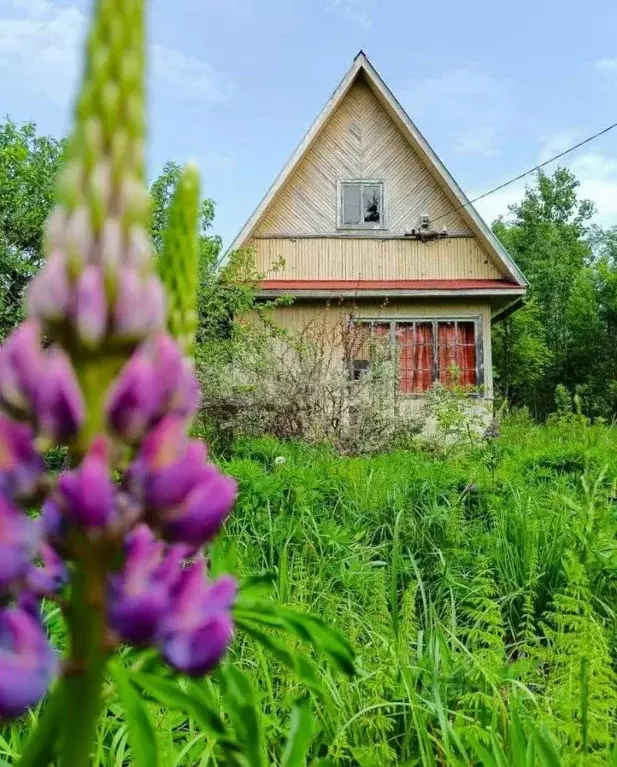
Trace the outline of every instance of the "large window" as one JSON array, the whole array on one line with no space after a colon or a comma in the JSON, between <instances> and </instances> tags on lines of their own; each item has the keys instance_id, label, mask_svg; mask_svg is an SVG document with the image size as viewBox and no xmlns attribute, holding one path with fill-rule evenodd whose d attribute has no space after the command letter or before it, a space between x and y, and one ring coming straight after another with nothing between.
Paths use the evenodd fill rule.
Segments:
<instances>
[{"instance_id":1,"label":"large window","mask_svg":"<svg viewBox=\"0 0 617 767\"><path fill-rule=\"evenodd\" d=\"M397 367L400 392L405 393L420 393L428 391L436 380L447 386L474 387L481 384L480 341L477 321L473 319L421 319L412 321L363 321L357 324L360 340L355 347L353 368L355 375L370 368L371 364L379 360L393 360Z\"/></svg>"},{"instance_id":2,"label":"large window","mask_svg":"<svg viewBox=\"0 0 617 767\"><path fill-rule=\"evenodd\" d=\"M344 228L382 228L384 224L384 203L383 182L357 180L341 182L340 187L339 216L339 227Z\"/></svg>"}]
</instances>

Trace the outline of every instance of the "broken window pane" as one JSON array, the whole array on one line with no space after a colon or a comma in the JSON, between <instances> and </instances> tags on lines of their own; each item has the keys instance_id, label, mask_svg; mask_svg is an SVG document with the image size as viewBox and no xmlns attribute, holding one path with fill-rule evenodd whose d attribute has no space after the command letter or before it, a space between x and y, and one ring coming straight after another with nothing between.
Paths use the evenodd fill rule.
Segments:
<instances>
[{"instance_id":1,"label":"broken window pane","mask_svg":"<svg viewBox=\"0 0 617 767\"><path fill-rule=\"evenodd\" d=\"M366 223L381 223L381 185L363 185L363 200L364 216L363 221Z\"/></svg>"}]
</instances>

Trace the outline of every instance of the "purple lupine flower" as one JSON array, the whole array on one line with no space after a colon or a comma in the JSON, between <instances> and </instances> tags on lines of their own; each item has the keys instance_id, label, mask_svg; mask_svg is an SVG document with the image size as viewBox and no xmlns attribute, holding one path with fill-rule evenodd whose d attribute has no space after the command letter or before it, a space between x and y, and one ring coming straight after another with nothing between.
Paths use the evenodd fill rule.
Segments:
<instances>
[{"instance_id":1,"label":"purple lupine flower","mask_svg":"<svg viewBox=\"0 0 617 767\"><path fill-rule=\"evenodd\" d=\"M178 345L170 336L159 333L136 350L121 372L109 396L106 408L108 422L112 431L131 445L140 441L148 429L155 425L164 415L173 414L186 419L196 411L198 400L198 385L190 364L183 357Z\"/></svg>"},{"instance_id":2,"label":"purple lupine flower","mask_svg":"<svg viewBox=\"0 0 617 767\"><path fill-rule=\"evenodd\" d=\"M109 441L103 437L98 437L92 443L88 452L79 467L75 470L61 475L54 498L60 510L69 523L86 530L106 528L113 520L116 509L115 488L110 476L109 459ZM53 518L54 511L52 506L47 513Z\"/></svg>"},{"instance_id":3,"label":"purple lupine flower","mask_svg":"<svg viewBox=\"0 0 617 767\"><path fill-rule=\"evenodd\" d=\"M235 501L237 486L235 480L223 474L212 464L204 467L198 483L182 503L165 511L158 519L163 537L170 542L181 542L199 546L213 539L229 515Z\"/></svg>"},{"instance_id":4,"label":"purple lupine flower","mask_svg":"<svg viewBox=\"0 0 617 767\"><path fill-rule=\"evenodd\" d=\"M0 494L0 591L4 590L14 582L23 577L26 572L37 547L38 540L37 529L24 513Z\"/></svg>"},{"instance_id":5,"label":"purple lupine flower","mask_svg":"<svg viewBox=\"0 0 617 767\"><path fill-rule=\"evenodd\" d=\"M56 254L51 256L43 269L31 282L27 293L28 313L30 317L35 318L42 322L56 323L65 319L68 314L71 294L66 262L62 255Z\"/></svg>"},{"instance_id":6,"label":"purple lupine flower","mask_svg":"<svg viewBox=\"0 0 617 767\"><path fill-rule=\"evenodd\" d=\"M134 353L121 372L110 394L106 408L107 420L112 431L130 444L137 443L144 435L152 420L157 400L157 384L156 380L157 372L154 368L150 357L144 348L140 347Z\"/></svg>"},{"instance_id":7,"label":"purple lupine flower","mask_svg":"<svg viewBox=\"0 0 617 767\"><path fill-rule=\"evenodd\" d=\"M234 502L237 488L235 480L222 474L214 465L206 463L206 449L202 442L188 440L185 434L183 419L168 415L147 436L135 461L127 474L127 491L138 497L166 540L176 543L183 543L198 548L213 537L220 528L230 512Z\"/></svg>"},{"instance_id":8,"label":"purple lupine flower","mask_svg":"<svg viewBox=\"0 0 617 767\"><path fill-rule=\"evenodd\" d=\"M75 320L78 337L85 346L96 347L101 341L105 335L107 327L107 302L103 272L100 267L93 265L88 265L80 276L77 285L75 307Z\"/></svg>"},{"instance_id":9,"label":"purple lupine flower","mask_svg":"<svg viewBox=\"0 0 617 767\"><path fill-rule=\"evenodd\" d=\"M193 416L197 410L199 402L199 385L193 369L192 363L187 360L183 360L182 368L176 388L169 400L167 406L169 413L187 419Z\"/></svg>"},{"instance_id":10,"label":"purple lupine flower","mask_svg":"<svg viewBox=\"0 0 617 767\"><path fill-rule=\"evenodd\" d=\"M14 606L0 609L0 716L17 717L38 702L44 695L58 670L58 660L55 652L49 644L41 623L24 607Z\"/></svg>"},{"instance_id":11,"label":"purple lupine flower","mask_svg":"<svg viewBox=\"0 0 617 767\"><path fill-rule=\"evenodd\" d=\"M139 340L163 328L165 320L166 308L166 302L164 290L159 278L154 275L144 279L136 269L128 266L123 266L118 269L117 292L115 300L113 322L114 332L117 337L132 340Z\"/></svg>"},{"instance_id":12,"label":"purple lupine flower","mask_svg":"<svg viewBox=\"0 0 617 767\"><path fill-rule=\"evenodd\" d=\"M61 509L57 498L53 496L49 496L45 501L41 510L40 524L45 538L55 544L62 543L65 538L67 530L67 521Z\"/></svg>"},{"instance_id":13,"label":"purple lupine flower","mask_svg":"<svg viewBox=\"0 0 617 767\"><path fill-rule=\"evenodd\" d=\"M35 495L39 482L44 471L44 462L34 446L32 430L27 425L19 424L0 414L0 495L23 500L27 500Z\"/></svg>"},{"instance_id":14,"label":"purple lupine flower","mask_svg":"<svg viewBox=\"0 0 617 767\"><path fill-rule=\"evenodd\" d=\"M58 593L62 586L68 582L68 572L63 560L55 550L47 543L43 541L39 548L38 556L40 560L40 566L31 565L26 574L26 592L39 598L46 596L50 597Z\"/></svg>"},{"instance_id":15,"label":"purple lupine flower","mask_svg":"<svg viewBox=\"0 0 617 767\"><path fill-rule=\"evenodd\" d=\"M198 383L190 362L184 358L183 354L177 342L170 336L160 332L149 341L148 346L157 372L158 390L158 417L168 414L178 415L185 418L194 414L197 408L198 400Z\"/></svg>"},{"instance_id":16,"label":"purple lupine flower","mask_svg":"<svg viewBox=\"0 0 617 767\"><path fill-rule=\"evenodd\" d=\"M147 320L144 316L143 307L143 281L136 269L126 266L120 266L118 270L117 291L114 306L114 315L113 322L115 335L120 338L125 338L130 340L143 338L147 325Z\"/></svg>"},{"instance_id":17,"label":"purple lupine flower","mask_svg":"<svg viewBox=\"0 0 617 767\"><path fill-rule=\"evenodd\" d=\"M43 365L43 359L39 325L33 321L25 321L14 330L0 349L0 407L5 409L9 414L21 419L30 418L34 410L37 389L41 381L41 376Z\"/></svg>"},{"instance_id":18,"label":"purple lupine flower","mask_svg":"<svg viewBox=\"0 0 617 767\"><path fill-rule=\"evenodd\" d=\"M157 372L157 410L161 415L165 413L169 402L175 394L179 385L182 373L182 366L183 358L182 353L178 345L172 337L163 333L159 333L149 340L146 346L147 351Z\"/></svg>"},{"instance_id":19,"label":"purple lupine flower","mask_svg":"<svg viewBox=\"0 0 617 767\"><path fill-rule=\"evenodd\" d=\"M185 551L182 547L168 547L163 542L156 540L150 528L142 524L133 531L126 543L126 557L121 571L110 576L109 615L111 625L123 639L138 644L151 643L158 631L163 617L168 611L170 603L170 589L180 575Z\"/></svg>"},{"instance_id":20,"label":"purple lupine flower","mask_svg":"<svg viewBox=\"0 0 617 767\"><path fill-rule=\"evenodd\" d=\"M167 662L178 670L190 675L203 675L213 668L221 659L225 653L233 635L233 624L231 609L235 600L237 588L235 580L226 575L213 582L206 581L205 561L199 560L183 570L172 592L170 608L163 621L157 644Z\"/></svg>"},{"instance_id":21,"label":"purple lupine flower","mask_svg":"<svg viewBox=\"0 0 617 767\"><path fill-rule=\"evenodd\" d=\"M77 435L85 418L85 407L82 394L69 358L60 347L54 346L46 353L43 372L36 398L36 415L39 426L45 434L59 444L65 444Z\"/></svg>"}]
</instances>

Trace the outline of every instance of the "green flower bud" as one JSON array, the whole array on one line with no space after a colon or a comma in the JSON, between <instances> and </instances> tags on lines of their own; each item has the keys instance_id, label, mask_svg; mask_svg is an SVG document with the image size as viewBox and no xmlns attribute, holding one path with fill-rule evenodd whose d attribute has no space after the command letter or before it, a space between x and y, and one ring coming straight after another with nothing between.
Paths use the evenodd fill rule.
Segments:
<instances>
[{"instance_id":1,"label":"green flower bud","mask_svg":"<svg viewBox=\"0 0 617 767\"><path fill-rule=\"evenodd\" d=\"M58 186L58 200L70 212L83 205L89 209L94 237L100 236L107 216L113 214L128 225L135 223L145 226L144 208L145 182L143 151L145 132L145 63L144 0L97 0L93 24L86 48L84 79L77 99L75 128L68 147L68 164ZM139 184L143 189L128 196L124 193L127 184L132 187ZM128 204L128 210L122 210L122 204ZM99 250L103 262L106 255Z\"/></svg>"},{"instance_id":2,"label":"green flower bud","mask_svg":"<svg viewBox=\"0 0 617 767\"><path fill-rule=\"evenodd\" d=\"M168 228L165 235L163 252L159 260L159 273L167 291L168 301L168 322L170 332L182 346L187 356L191 356L193 352L197 322L198 254L199 178L196 167L190 165L185 168L179 180L170 209Z\"/></svg>"}]
</instances>

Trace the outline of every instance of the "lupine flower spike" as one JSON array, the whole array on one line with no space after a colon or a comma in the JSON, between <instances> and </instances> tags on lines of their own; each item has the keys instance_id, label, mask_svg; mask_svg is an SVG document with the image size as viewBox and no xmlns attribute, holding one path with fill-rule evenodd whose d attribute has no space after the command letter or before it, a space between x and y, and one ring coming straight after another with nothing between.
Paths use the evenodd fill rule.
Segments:
<instances>
[{"instance_id":1,"label":"lupine flower spike","mask_svg":"<svg viewBox=\"0 0 617 767\"><path fill-rule=\"evenodd\" d=\"M170 300L168 319L169 330L178 340L187 356L192 356L197 320L198 239L197 234L197 224L199 213L199 178L196 168L190 165L185 168L179 180L178 187L171 205L168 226L165 236L163 252L158 263L158 270Z\"/></svg>"},{"instance_id":2,"label":"lupine flower spike","mask_svg":"<svg viewBox=\"0 0 617 767\"><path fill-rule=\"evenodd\" d=\"M69 636L67 674L60 680L67 736L60 743L60 762L67 765L87 764L101 698L102 680L108 653L121 642L153 646L171 667L188 674L202 674L215 667L225 652L233 632L231 613L237 587L230 577L211 581L200 549L216 536L234 504L236 485L207 460L205 446L187 437L199 393L190 360L196 324L198 178L192 167L184 172L175 198L161 268L167 292L154 268L146 227L149 203L144 183L144 0L98 0L87 46L85 70L67 162L58 186L58 203L48 223L45 237L46 263L28 291L28 317L0 350L0 717L19 716L43 697L62 665L47 638L39 607L42 598L53 598L70 582L66 619ZM71 467L57 477L46 477L39 449L52 445L67 446ZM40 502L41 518L32 518L25 511Z\"/></svg>"}]
</instances>

